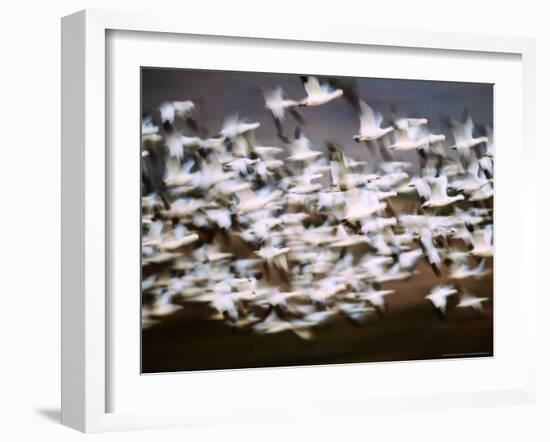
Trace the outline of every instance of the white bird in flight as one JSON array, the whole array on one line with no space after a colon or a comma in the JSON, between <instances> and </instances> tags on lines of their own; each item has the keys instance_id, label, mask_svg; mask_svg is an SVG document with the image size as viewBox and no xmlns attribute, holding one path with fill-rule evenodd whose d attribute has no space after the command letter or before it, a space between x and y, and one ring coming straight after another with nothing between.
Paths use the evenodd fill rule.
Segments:
<instances>
[{"instance_id":1,"label":"white bird in flight","mask_svg":"<svg viewBox=\"0 0 550 442\"><path fill-rule=\"evenodd\" d=\"M487 225L484 229L478 229L473 232L473 249L469 252L474 256L481 258L488 258L493 256L493 229L491 225Z\"/></svg>"},{"instance_id":2,"label":"white bird in flight","mask_svg":"<svg viewBox=\"0 0 550 442\"><path fill-rule=\"evenodd\" d=\"M381 126L383 119L382 115L380 113L376 112L364 101L360 99L359 104L360 111L359 116L360 126L359 133L353 136L353 139L358 142L371 141L378 140L395 129L391 126L383 128Z\"/></svg>"},{"instance_id":3,"label":"white bird in flight","mask_svg":"<svg viewBox=\"0 0 550 442\"><path fill-rule=\"evenodd\" d=\"M460 194L453 196L449 196L447 193L447 187L448 181L447 176L443 175L436 178L431 178L429 182L430 182L431 193L429 199L422 204L422 207L429 208L439 208L447 206L452 204L458 201L464 200L464 195Z\"/></svg>"},{"instance_id":4,"label":"white bird in flight","mask_svg":"<svg viewBox=\"0 0 550 442\"><path fill-rule=\"evenodd\" d=\"M467 293L462 296L459 301L457 305L458 308L470 308L474 309L477 313L483 313L483 307L482 303L487 301L490 299L486 297L478 297L470 293Z\"/></svg>"},{"instance_id":5,"label":"white bird in flight","mask_svg":"<svg viewBox=\"0 0 550 442\"><path fill-rule=\"evenodd\" d=\"M313 160L322 155L322 151L313 150L311 142L307 137L301 130L297 130L295 138L288 146L289 150L293 153L286 159L296 161L309 161Z\"/></svg>"},{"instance_id":6,"label":"white bird in flight","mask_svg":"<svg viewBox=\"0 0 550 442\"><path fill-rule=\"evenodd\" d=\"M458 293L457 289L450 285L439 285L433 288L432 288L429 294L424 297L429 300L440 314L444 317L446 312L447 300L448 297Z\"/></svg>"},{"instance_id":7,"label":"white bird in flight","mask_svg":"<svg viewBox=\"0 0 550 442\"><path fill-rule=\"evenodd\" d=\"M177 101L165 102L160 105L158 109L160 113L162 123L168 122L172 124L177 116L184 118L185 117L189 117L195 106L193 102L189 100L183 101Z\"/></svg>"},{"instance_id":8,"label":"white bird in flight","mask_svg":"<svg viewBox=\"0 0 550 442\"><path fill-rule=\"evenodd\" d=\"M452 131L454 136L455 144L450 147L453 150L457 150L462 156L470 156L470 149L483 143L489 140L487 136L475 137L473 136L474 124L470 116L468 115L464 123L462 123L455 121L452 122Z\"/></svg>"},{"instance_id":9,"label":"white bird in flight","mask_svg":"<svg viewBox=\"0 0 550 442\"><path fill-rule=\"evenodd\" d=\"M321 85L317 78L313 76L309 76L307 77L302 77L303 85L308 96L298 102L300 106L311 107L321 106L343 95L343 89L334 89L327 83Z\"/></svg>"}]
</instances>

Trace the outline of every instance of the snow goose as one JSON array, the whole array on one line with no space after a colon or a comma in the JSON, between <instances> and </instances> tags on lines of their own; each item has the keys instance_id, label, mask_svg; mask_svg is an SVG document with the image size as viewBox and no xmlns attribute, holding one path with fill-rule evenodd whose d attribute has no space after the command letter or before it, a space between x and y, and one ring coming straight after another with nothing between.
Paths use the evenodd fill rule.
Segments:
<instances>
[{"instance_id":1,"label":"snow goose","mask_svg":"<svg viewBox=\"0 0 550 442\"><path fill-rule=\"evenodd\" d=\"M389 256L381 256L365 255L361 260L359 264L360 267L365 270L370 278L374 278L379 276L384 273L386 265L392 262L394 260Z\"/></svg>"},{"instance_id":2,"label":"snow goose","mask_svg":"<svg viewBox=\"0 0 550 442\"><path fill-rule=\"evenodd\" d=\"M399 113L395 104L391 104L390 108L392 116L392 124L396 129L401 130L405 130L413 127L417 127L429 124L429 120L425 118L413 118L404 116L400 113Z\"/></svg>"},{"instance_id":3,"label":"snow goose","mask_svg":"<svg viewBox=\"0 0 550 442\"><path fill-rule=\"evenodd\" d=\"M282 87L278 86L276 88L265 90L263 93L265 102L265 106L272 116L274 121L279 138L284 140L285 138L283 131L283 122L285 118L285 112L289 112L299 124L303 124L304 122L303 118L296 108L299 106L299 102L286 98Z\"/></svg>"},{"instance_id":4,"label":"snow goose","mask_svg":"<svg viewBox=\"0 0 550 442\"><path fill-rule=\"evenodd\" d=\"M470 268L466 261L458 261L450 267L451 269L449 274L449 278L453 280L460 280L469 278L473 277L478 279L490 273L490 269L485 269L485 262L486 261L482 260L477 267Z\"/></svg>"},{"instance_id":5,"label":"snow goose","mask_svg":"<svg viewBox=\"0 0 550 442\"><path fill-rule=\"evenodd\" d=\"M488 225L483 229L478 229L473 232L473 249L469 252L474 256L481 258L488 258L493 256L493 230L492 225Z\"/></svg>"},{"instance_id":6,"label":"snow goose","mask_svg":"<svg viewBox=\"0 0 550 442\"><path fill-rule=\"evenodd\" d=\"M231 323L236 323L239 319L239 315L237 303L232 294L229 284L221 282L214 287L213 297L211 303L212 305L220 315L220 319L222 318Z\"/></svg>"},{"instance_id":7,"label":"snow goose","mask_svg":"<svg viewBox=\"0 0 550 442\"><path fill-rule=\"evenodd\" d=\"M383 283L393 281L400 281L408 278L414 273L409 271L402 269L399 262L394 263L387 271L380 275L375 278L376 283Z\"/></svg>"},{"instance_id":8,"label":"snow goose","mask_svg":"<svg viewBox=\"0 0 550 442\"><path fill-rule=\"evenodd\" d=\"M433 305L442 319L444 319L446 311L447 301L448 297L458 293L457 289L450 285L439 285L433 288L432 288L429 294L425 296Z\"/></svg>"},{"instance_id":9,"label":"snow goose","mask_svg":"<svg viewBox=\"0 0 550 442\"><path fill-rule=\"evenodd\" d=\"M228 231L232 227L231 212L226 209L212 209L206 211L206 216L220 228Z\"/></svg>"},{"instance_id":10,"label":"snow goose","mask_svg":"<svg viewBox=\"0 0 550 442\"><path fill-rule=\"evenodd\" d=\"M182 166L180 160L172 157L167 160L166 165L166 169L164 179L165 184L169 187L185 186L187 184L196 176L197 172L191 172L196 163L192 160L185 162Z\"/></svg>"},{"instance_id":11,"label":"snow goose","mask_svg":"<svg viewBox=\"0 0 550 442\"><path fill-rule=\"evenodd\" d=\"M494 190L491 182L487 182L477 190L470 194L468 200L471 202L475 202L488 200L494 196Z\"/></svg>"},{"instance_id":12,"label":"snow goose","mask_svg":"<svg viewBox=\"0 0 550 442\"><path fill-rule=\"evenodd\" d=\"M397 186L398 186L403 182L408 179L409 176L407 172L396 172L384 174L379 176L371 181L367 187L367 188L372 189L392 189Z\"/></svg>"},{"instance_id":13,"label":"snow goose","mask_svg":"<svg viewBox=\"0 0 550 442\"><path fill-rule=\"evenodd\" d=\"M195 260L202 263L216 263L228 260L234 256L233 253L221 251L219 246L216 244L207 244L195 250L192 255ZM205 276L208 277L208 275Z\"/></svg>"},{"instance_id":14,"label":"snow goose","mask_svg":"<svg viewBox=\"0 0 550 442\"><path fill-rule=\"evenodd\" d=\"M359 299L367 301L371 305L378 311L383 314L387 311L387 304L385 300L385 296L396 292L393 290L377 290L370 286L366 291L358 293L357 296Z\"/></svg>"},{"instance_id":15,"label":"snow goose","mask_svg":"<svg viewBox=\"0 0 550 442\"><path fill-rule=\"evenodd\" d=\"M427 149L429 146L429 138L417 127L411 127L406 129L398 130L394 133L396 134L394 143L390 144L388 147L390 150L404 152L414 150Z\"/></svg>"},{"instance_id":16,"label":"snow goose","mask_svg":"<svg viewBox=\"0 0 550 442\"><path fill-rule=\"evenodd\" d=\"M185 101L179 101L165 102L160 105L158 109L160 113L161 122L163 123L167 122L171 124L174 122L176 116L183 118L191 117L192 112L195 107L194 102L187 100Z\"/></svg>"},{"instance_id":17,"label":"snow goose","mask_svg":"<svg viewBox=\"0 0 550 442\"><path fill-rule=\"evenodd\" d=\"M412 163L405 161L380 161L377 165L377 169L385 175L387 174L406 173L408 176L408 172L410 172L413 167Z\"/></svg>"},{"instance_id":18,"label":"snow goose","mask_svg":"<svg viewBox=\"0 0 550 442\"><path fill-rule=\"evenodd\" d=\"M350 247L354 245L365 243L367 242L367 237L360 235L352 235L348 234L342 224L339 224L337 228L336 235L333 242L330 245L331 248L343 248Z\"/></svg>"},{"instance_id":19,"label":"snow goose","mask_svg":"<svg viewBox=\"0 0 550 442\"><path fill-rule=\"evenodd\" d=\"M384 202L380 202L375 193L371 191L365 190L354 189L347 192L347 198L346 202L347 210L345 215L345 219L352 222L368 218L375 213L384 210L388 204Z\"/></svg>"},{"instance_id":20,"label":"snow goose","mask_svg":"<svg viewBox=\"0 0 550 442\"><path fill-rule=\"evenodd\" d=\"M309 161L313 160L322 155L321 151L312 150L311 142L303 132L297 127L295 134L295 140L287 145L292 153L293 154L286 159L296 161Z\"/></svg>"},{"instance_id":21,"label":"snow goose","mask_svg":"<svg viewBox=\"0 0 550 442\"><path fill-rule=\"evenodd\" d=\"M180 224L179 224L172 230L172 237L164 239L158 245L158 249L164 251L173 251L192 243L198 240L199 236L195 233L189 232L187 228Z\"/></svg>"},{"instance_id":22,"label":"snow goose","mask_svg":"<svg viewBox=\"0 0 550 442\"><path fill-rule=\"evenodd\" d=\"M168 150L170 156L181 160L184 156L185 150L190 148L199 146L201 142L201 138L192 136L193 137L186 136L172 127L165 129L164 142Z\"/></svg>"},{"instance_id":23,"label":"snow goose","mask_svg":"<svg viewBox=\"0 0 550 442\"><path fill-rule=\"evenodd\" d=\"M220 134L223 138L231 140L236 138L240 135L246 134L246 133L254 130L261 126L259 122L248 122L244 120L240 120L237 115L233 115L225 120L221 129Z\"/></svg>"},{"instance_id":24,"label":"snow goose","mask_svg":"<svg viewBox=\"0 0 550 442\"><path fill-rule=\"evenodd\" d=\"M447 176L444 175L439 177L430 179L430 187L431 193L429 199L422 204L422 208L438 208L445 207L454 203L458 201L464 200L464 195L449 196L447 193L447 185L448 181Z\"/></svg>"},{"instance_id":25,"label":"snow goose","mask_svg":"<svg viewBox=\"0 0 550 442\"><path fill-rule=\"evenodd\" d=\"M423 254L422 249L418 248L407 252L400 253L399 256L398 261L401 268L407 271L412 272L415 268L420 258Z\"/></svg>"},{"instance_id":26,"label":"snow goose","mask_svg":"<svg viewBox=\"0 0 550 442\"><path fill-rule=\"evenodd\" d=\"M481 314L483 313L483 307L482 303L490 299L486 297L478 297L470 293L465 293L460 299L457 305L458 308L472 308L477 312Z\"/></svg>"},{"instance_id":27,"label":"snow goose","mask_svg":"<svg viewBox=\"0 0 550 442\"><path fill-rule=\"evenodd\" d=\"M481 169L487 178L491 178L493 175L493 161L491 157L485 156L478 160L478 163Z\"/></svg>"},{"instance_id":28,"label":"snow goose","mask_svg":"<svg viewBox=\"0 0 550 442\"><path fill-rule=\"evenodd\" d=\"M375 310L371 307L366 306L361 303L349 302L339 302L337 309L345 318L349 320L353 323L359 324L363 324L367 319L369 314Z\"/></svg>"},{"instance_id":29,"label":"snow goose","mask_svg":"<svg viewBox=\"0 0 550 442\"><path fill-rule=\"evenodd\" d=\"M310 340L314 338L313 330L311 330L312 324L302 320L288 321L277 318L273 318L273 319L269 318L261 322L255 326L256 330L266 334L270 334L279 333L287 331L291 332L299 338L305 340Z\"/></svg>"},{"instance_id":30,"label":"snow goose","mask_svg":"<svg viewBox=\"0 0 550 442\"><path fill-rule=\"evenodd\" d=\"M188 185L193 188L197 188L203 190L208 190L226 180L229 180L235 177L235 173L231 171L228 172L224 171L222 165L217 161L210 157L208 161L203 161L200 165L200 173L195 174L189 182Z\"/></svg>"},{"instance_id":31,"label":"snow goose","mask_svg":"<svg viewBox=\"0 0 550 442\"><path fill-rule=\"evenodd\" d=\"M361 221L361 233L366 234L376 232L395 226L398 223L395 217L386 218L380 217L376 217L374 218Z\"/></svg>"},{"instance_id":32,"label":"snow goose","mask_svg":"<svg viewBox=\"0 0 550 442\"><path fill-rule=\"evenodd\" d=\"M311 300L315 305L326 306L329 301L339 293L346 290L346 284L340 282L336 277L332 276L328 276L320 280L317 285L312 291L310 295Z\"/></svg>"},{"instance_id":33,"label":"snow goose","mask_svg":"<svg viewBox=\"0 0 550 442\"><path fill-rule=\"evenodd\" d=\"M323 105L343 95L343 89L334 89L327 83L321 85L318 79L313 76L303 76L301 77L307 96L305 98L299 101L299 106L312 107Z\"/></svg>"},{"instance_id":34,"label":"snow goose","mask_svg":"<svg viewBox=\"0 0 550 442\"><path fill-rule=\"evenodd\" d=\"M478 190L492 181L486 178L480 178L479 175L480 164L476 161L474 161L468 166L466 175L463 177L454 179L451 183L451 187L460 192L464 192L470 194ZM485 158L483 159L491 161L489 160L491 159Z\"/></svg>"},{"instance_id":35,"label":"snow goose","mask_svg":"<svg viewBox=\"0 0 550 442\"><path fill-rule=\"evenodd\" d=\"M420 238L420 243L423 251L434 272L437 276L441 276L441 260L438 249L435 246L433 240L432 230L427 228L421 229Z\"/></svg>"},{"instance_id":36,"label":"snow goose","mask_svg":"<svg viewBox=\"0 0 550 442\"><path fill-rule=\"evenodd\" d=\"M311 173L305 170L305 173L301 175L295 177L294 182L288 190L290 193L307 194L319 191L323 186L319 183L313 183L313 182L323 177L323 174L319 173Z\"/></svg>"},{"instance_id":37,"label":"snow goose","mask_svg":"<svg viewBox=\"0 0 550 442\"><path fill-rule=\"evenodd\" d=\"M431 191L430 186L425 177L412 177L408 185L408 186L414 189L423 203L427 201L431 195Z\"/></svg>"},{"instance_id":38,"label":"snow goose","mask_svg":"<svg viewBox=\"0 0 550 442\"><path fill-rule=\"evenodd\" d=\"M205 201L201 199L189 198L180 198L172 203L169 209L162 212L165 218L180 219L187 218L206 205Z\"/></svg>"},{"instance_id":39,"label":"snow goose","mask_svg":"<svg viewBox=\"0 0 550 442\"><path fill-rule=\"evenodd\" d=\"M155 297L154 301L151 305L144 308L145 313L147 317L161 317L170 315L182 308L182 306L173 303L173 294L171 291L160 288L154 290Z\"/></svg>"},{"instance_id":40,"label":"snow goose","mask_svg":"<svg viewBox=\"0 0 550 442\"><path fill-rule=\"evenodd\" d=\"M353 139L357 142L364 142L378 140L395 129L391 126L382 129L381 125L383 120L381 113L375 112L365 101L361 100L359 102L359 118L360 124L359 133L353 136Z\"/></svg>"},{"instance_id":41,"label":"snow goose","mask_svg":"<svg viewBox=\"0 0 550 442\"><path fill-rule=\"evenodd\" d=\"M268 264L272 264L279 269L284 271L288 271L288 265L286 255L292 250L287 247L280 247L271 245L267 245L258 250L254 252L258 256Z\"/></svg>"},{"instance_id":42,"label":"snow goose","mask_svg":"<svg viewBox=\"0 0 550 442\"><path fill-rule=\"evenodd\" d=\"M238 192L239 203L236 211L245 213L252 212L262 209L282 195L282 191L265 188L255 192L249 189Z\"/></svg>"},{"instance_id":43,"label":"snow goose","mask_svg":"<svg viewBox=\"0 0 550 442\"><path fill-rule=\"evenodd\" d=\"M142 141L150 140L151 141L161 141L162 137L159 134L159 126L154 125L151 117L147 117L142 119L141 131Z\"/></svg>"},{"instance_id":44,"label":"snow goose","mask_svg":"<svg viewBox=\"0 0 550 442\"><path fill-rule=\"evenodd\" d=\"M483 143L489 141L487 136L473 137L474 124L472 119L468 114L465 119L464 124L453 120L451 123L452 131L455 140L455 144L450 147L453 150L458 151L461 156L470 157L470 149Z\"/></svg>"}]
</instances>

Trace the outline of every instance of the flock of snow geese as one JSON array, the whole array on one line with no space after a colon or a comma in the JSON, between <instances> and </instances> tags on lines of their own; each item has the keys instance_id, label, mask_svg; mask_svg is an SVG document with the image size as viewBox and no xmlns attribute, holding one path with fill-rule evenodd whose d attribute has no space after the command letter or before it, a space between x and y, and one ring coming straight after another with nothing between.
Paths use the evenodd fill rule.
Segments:
<instances>
[{"instance_id":1,"label":"flock of snow geese","mask_svg":"<svg viewBox=\"0 0 550 442\"><path fill-rule=\"evenodd\" d=\"M349 84L302 76L306 97L298 100L287 98L281 87L263 91L266 111L272 115L280 145L268 146L256 144L255 133L260 123L229 116L217 134L207 135L194 117L195 104L190 101L168 101L142 120L142 322L146 328L192 303L208 303L209 318L262 334L291 331L302 339L313 339L319 326L340 315L359 325L367 324L372 314L392 320L388 307L399 293L383 287L387 282L414 279L421 259L428 263L440 282L425 294L425 301L443 321L451 308L471 309L483 316L487 299L465 290L460 284L466 278L480 278L492 271L485 264L493 255L493 144L491 127L479 130L467 113L462 121L449 120L454 142L448 143L445 135L431 133L428 119L405 117L392 110L392 117L385 125L383 116L369 106ZM329 141L325 147L313 146L305 133L307 108L327 105L334 100L347 100L358 117L358 130L348 141L361 143L373 158L372 164L353 159L338 145ZM284 134L284 122L290 115L297 126L293 137ZM414 161L404 161L402 152L417 152Z\"/></svg>"}]
</instances>

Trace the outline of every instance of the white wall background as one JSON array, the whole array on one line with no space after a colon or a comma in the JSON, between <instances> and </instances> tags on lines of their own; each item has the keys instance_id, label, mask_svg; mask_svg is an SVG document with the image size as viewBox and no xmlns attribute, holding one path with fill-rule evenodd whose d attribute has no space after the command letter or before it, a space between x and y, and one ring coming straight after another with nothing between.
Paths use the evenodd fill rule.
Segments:
<instances>
[{"instance_id":1,"label":"white wall background","mask_svg":"<svg viewBox=\"0 0 550 442\"><path fill-rule=\"evenodd\" d=\"M0 439L10 441L43 439L61 441L83 440L86 436L59 425L60 291L60 17L86 7L137 10L156 10L181 15L182 24L198 13L214 13L230 20L239 16L245 19L290 21L299 26L302 21L317 20L322 27L335 23L351 23L396 29L400 28L530 36L537 37L539 173L532 181L542 187L545 180L544 161L548 158L544 135L547 131L549 87L546 79L550 78L550 27L544 2L532 0L511 3L491 1L392 0L383 2L368 2L340 0L334 2L275 0L269 2L237 0L192 2L105 0L43 2L20 0L3 6L0 18L0 202L0 295L1 299L0 340ZM543 320L548 307L547 290L541 277L539 284L540 397L538 404L531 406L370 416L361 421L346 419L318 422L293 422L94 435L94 441L138 441L159 438L163 440L313 440L369 439L374 441L411 440L506 440L550 441L548 421L550 414L550 326ZM544 230L543 195L539 195L540 240L538 265L541 272L545 263L543 253Z\"/></svg>"}]
</instances>

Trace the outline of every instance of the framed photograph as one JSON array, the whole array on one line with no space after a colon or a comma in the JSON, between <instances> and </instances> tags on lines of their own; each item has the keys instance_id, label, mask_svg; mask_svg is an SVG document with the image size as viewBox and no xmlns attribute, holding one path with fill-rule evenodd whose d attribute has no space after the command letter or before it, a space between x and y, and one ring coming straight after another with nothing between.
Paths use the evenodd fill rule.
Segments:
<instances>
[{"instance_id":1,"label":"framed photograph","mask_svg":"<svg viewBox=\"0 0 550 442\"><path fill-rule=\"evenodd\" d=\"M529 39L333 27L329 33L310 27L233 26L199 19L183 26L170 17L86 10L63 18L62 297L62 422L85 432L321 416L433 408L483 406L534 401L534 271L527 264L533 248L534 192L516 184L533 163L534 42Z\"/></svg>"}]
</instances>

